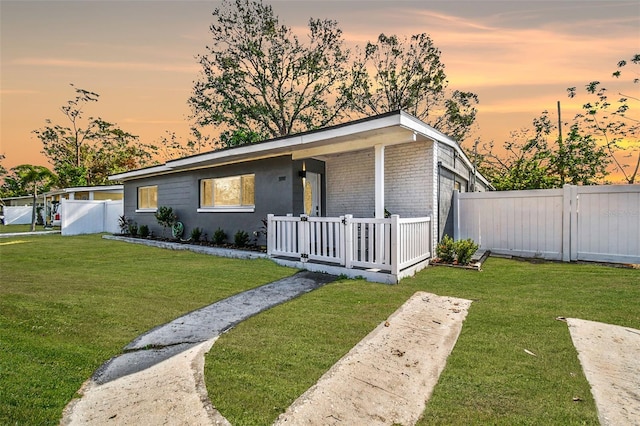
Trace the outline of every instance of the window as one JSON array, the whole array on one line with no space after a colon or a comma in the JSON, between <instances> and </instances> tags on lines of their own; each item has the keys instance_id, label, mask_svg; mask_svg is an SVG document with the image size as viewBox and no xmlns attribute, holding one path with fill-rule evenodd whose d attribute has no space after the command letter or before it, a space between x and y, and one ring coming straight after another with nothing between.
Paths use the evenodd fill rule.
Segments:
<instances>
[{"instance_id":1,"label":"window","mask_svg":"<svg viewBox=\"0 0 640 426\"><path fill-rule=\"evenodd\" d=\"M247 211L251 212L254 211L255 203L254 199L255 195L254 185L255 179L255 174L219 178L203 179L200 183L200 207L199 211L231 211L240 212Z\"/></svg>"},{"instance_id":2,"label":"window","mask_svg":"<svg viewBox=\"0 0 640 426\"><path fill-rule=\"evenodd\" d=\"M152 186L138 187L138 210L156 211L157 207L157 185Z\"/></svg>"}]
</instances>

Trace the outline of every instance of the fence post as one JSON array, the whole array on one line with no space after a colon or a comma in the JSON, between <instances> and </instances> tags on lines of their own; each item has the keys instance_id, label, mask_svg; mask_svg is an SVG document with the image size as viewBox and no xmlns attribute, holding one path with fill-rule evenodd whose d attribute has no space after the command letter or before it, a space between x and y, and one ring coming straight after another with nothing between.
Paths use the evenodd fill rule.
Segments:
<instances>
[{"instance_id":1,"label":"fence post","mask_svg":"<svg viewBox=\"0 0 640 426\"><path fill-rule=\"evenodd\" d=\"M345 227L345 222L346 224L345 216L340 216L339 218L340 222L337 226L337 233L336 237L338 241L333 243L337 245L340 255L340 265L346 265L346 260Z\"/></svg>"},{"instance_id":2,"label":"fence post","mask_svg":"<svg viewBox=\"0 0 640 426\"><path fill-rule=\"evenodd\" d=\"M577 228L578 200L578 186L566 184L563 187L563 209L562 232L562 260L566 262L577 260L578 242Z\"/></svg>"},{"instance_id":3,"label":"fence post","mask_svg":"<svg viewBox=\"0 0 640 426\"><path fill-rule=\"evenodd\" d=\"M399 260L401 257L399 252L401 248L400 234L399 223L399 215L391 215L391 239L390 243L391 245L390 249L391 257L391 274L397 277L399 270Z\"/></svg>"},{"instance_id":4,"label":"fence post","mask_svg":"<svg viewBox=\"0 0 640 426\"><path fill-rule=\"evenodd\" d=\"M300 214L300 220L298 223L298 249L300 256L300 260L304 263L308 262L309 250L309 227L308 216L304 214Z\"/></svg>"},{"instance_id":5,"label":"fence post","mask_svg":"<svg viewBox=\"0 0 640 426\"><path fill-rule=\"evenodd\" d=\"M344 239L345 243L344 258L344 264L345 268L352 269L353 253L354 248L353 245L353 226L351 221L353 216L349 214L344 216Z\"/></svg>"},{"instance_id":6,"label":"fence post","mask_svg":"<svg viewBox=\"0 0 640 426\"><path fill-rule=\"evenodd\" d=\"M574 261L578 259L578 204L579 203L578 196L578 186L574 185L571 185L570 188L571 205L570 234L570 260Z\"/></svg>"},{"instance_id":7,"label":"fence post","mask_svg":"<svg viewBox=\"0 0 640 426\"><path fill-rule=\"evenodd\" d=\"M276 239L274 221L274 214L267 214L267 252L268 256L271 256L273 251Z\"/></svg>"},{"instance_id":8,"label":"fence post","mask_svg":"<svg viewBox=\"0 0 640 426\"><path fill-rule=\"evenodd\" d=\"M459 191L454 189L453 194L453 200L452 204L453 214L453 237L454 241L461 239L460 234L460 229L459 206Z\"/></svg>"}]
</instances>

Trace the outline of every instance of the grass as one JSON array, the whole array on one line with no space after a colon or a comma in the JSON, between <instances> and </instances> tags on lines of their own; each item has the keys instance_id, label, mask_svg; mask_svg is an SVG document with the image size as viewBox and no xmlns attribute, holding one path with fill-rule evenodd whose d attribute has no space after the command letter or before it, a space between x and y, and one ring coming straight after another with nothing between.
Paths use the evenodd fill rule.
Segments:
<instances>
[{"instance_id":1,"label":"grass","mask_svg":"<svg viewBox=\"0 0 640 426\"><path fill-rule=\"evenodd\" d=\"M556 316L574 317L640 328L640 271L583 264L532 263L490 258L481 272L432 267L396 286L372 284L357 280L341 280L251 318L220 338L206 359L206 381L213 403L235 425L269 424L357 342L419 290L474 300L460 337L425 412L420 424L597 424L596 409L565 323L555 320ZM226 259L103 240L97 235L72 237L50 236L0 238L0 424L57 424L63 408L93 371L139 334L182 314L238 292L294 273L269 262ZM536 357L524 353L524 349L537 353Z\"/></svg>"},{"instance_id":2,"label":"grass","mask_svg":"<svg viewBox=\"0 0 640 426\"><path fill-rule=\"evenodd\" d=\"M58 424L63 408L74 396L84 381L105 361L121 352L123 346L145 331L188 312L244 290L291 275L295 270L280 267L267 260L254 261L219 258L186 252L177 252L101 239L99 235L69 237L47 236L0 238L0 268L2 272L0 284L0 424Z\"/></svg>"},{"instance_id":3,"label":"grass","mask_svg":"<svg viewBox=\"0 0 640 426\"><path fill-rule=\"evenodd\" d=\"M419 425L445 424L494 424L499 425L530 424L598 424L597 414L588 384L582 372L566 323L555 320L557 316L574 317L640 328L640 271L583 264L531 263L490 257L481 273L447 268L430 268L396 286L380 285L351 280L342 280L245 321L219 339L207 357L205 372L207 386L213 403L234 425L268 425L356 343L393 312L415 292L420 290L474 300L460 336ZM535 353L536 357L526 354L525 349Z\"/></svg>"}]
</instances>

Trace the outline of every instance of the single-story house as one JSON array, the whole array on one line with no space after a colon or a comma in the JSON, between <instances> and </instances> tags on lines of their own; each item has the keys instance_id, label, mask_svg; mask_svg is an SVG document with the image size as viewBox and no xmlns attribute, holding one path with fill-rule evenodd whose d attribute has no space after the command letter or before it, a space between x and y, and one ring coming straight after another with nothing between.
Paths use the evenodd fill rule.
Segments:
<instances>
[{"instance_id":1,"label":"single-story house","mask_svg":"<svg viewBox=\"0 0 640 426\"><path fill-rule=\"evenodd\" d=\"M332 223L358 227L357 233L349 237L352 244L361 244L360 248L345 252L352 257L368 254L384 260L361 264L360 268L388 270L395 249L383 246L396 245L389 222L393 217L403 220L423 218L421 238L429 241L421 250L431 252L440 238L453 232L451 205L453 191L484 191L491 188L489 182L475 171L473 164L455 141L406 112L396 111L325 128L229 149L218 150L169 161L164 164L110 176L110 180L124 183L124 215L140 225L145 224L157 235L163 231L153 215L160 206L170 206L184 225L186 237L194 227L199 227L211 237L217 228L223 229L232 241L235 233L240 230L258 236L258 244L267 243L269 253L275 256L301 255L303 262L314 259L314 254L304 253L312 243L320 252L315 259L325 262L345 256L344 243L341 250L338 240L344 237L336 225L327 225L328 218L335 218ZM313 223L312 235L290 221ZM376 219L367 223L358 220L363 218ZM268 221L269 232L265 240L265 228ZM346 267L359 267L357 262Z\"/></svg>"},{"instance_id":2,"label":"single-story house","mask_svg":"<svg viewBox=\"0 0 640 426\"><path fill-rule=\"evenodd\" d=\"M71 200L94 200L98 201L111 200L122 200L124 195L124 186L119 184L117 185L110 185L83 187L72 187L52 190L44 194L45 216L45 223L50 224L55 226L59 226L61 222L61 217L60 204L62 199Z\"/></svg>"}]
</instances>

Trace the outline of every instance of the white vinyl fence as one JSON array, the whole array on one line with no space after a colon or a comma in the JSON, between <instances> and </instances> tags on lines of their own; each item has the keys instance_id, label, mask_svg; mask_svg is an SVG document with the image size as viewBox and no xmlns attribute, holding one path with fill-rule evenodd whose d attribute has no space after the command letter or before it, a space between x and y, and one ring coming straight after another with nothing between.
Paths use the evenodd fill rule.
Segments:
<instances>
[{"instance_id":1,"label":"white vinyl fence","mask_svg":"<svg viewBox=\"0 0 640 426\"><path fill-rule=\"evenodd\" d=\"M454 194L454 239L472 238L482 248L499 254L569 261L580 260L640 264L640 185L620 185L580 186L566 185L561 189L470 193Z\"/></svg>"},{"instance_id":2,"label":"white vinyl fence","mask_svg":"<svg viewBox=\"0 0 640 426\"><path fill-rule=\"evenodd\" d=\"M3 206L4 224L7 225L31 224L32 212L33 206Z\"/></svg>"},{"instance_id":3,"label":"white vinyl fence","mask_svg":"<svg viewBox=\"0 0 640 426\"><path fill-rule=\"evenodd\" d=\"M74 235L107 232L112 233L116 233L120 232L118 222L119 216L124 215L123 200L90 201L72 200L63 199L61 206L61 235Z\"/></svg>"},{"instance_id":4,"label":"white vinyl fence","mask_svg":"<svg viewBox=\"0 0 640 426\"><path fill-rule=\"evenodd\" d=\"M311 217L304 215L297 217L290 216L280 217L268 215L268 255L300 258L301 262L316 261L339 265L348 268L357 268L388 271L397 276L400 271L428 259L431 255L431 221L429 217L403 219L396 215L384 219L364 218L354 218L350 215L338 217Z\"/></svg>"}]
</instances>

